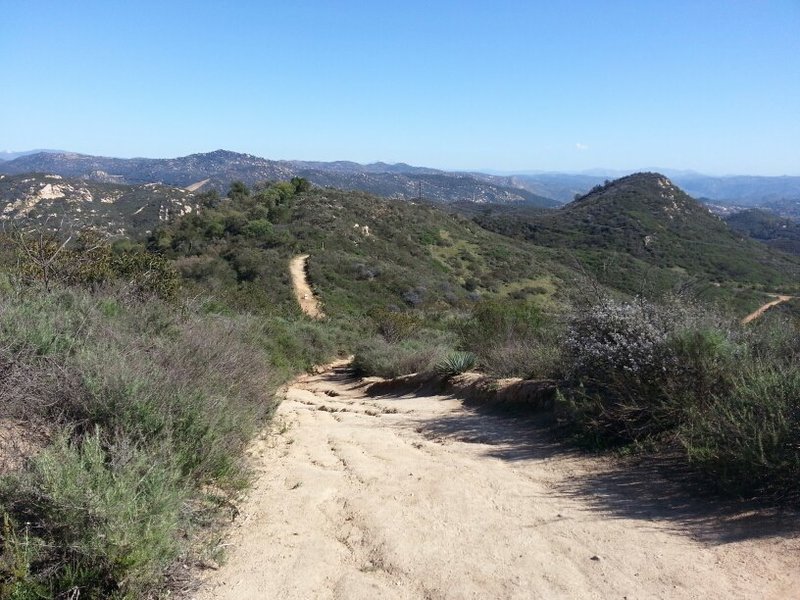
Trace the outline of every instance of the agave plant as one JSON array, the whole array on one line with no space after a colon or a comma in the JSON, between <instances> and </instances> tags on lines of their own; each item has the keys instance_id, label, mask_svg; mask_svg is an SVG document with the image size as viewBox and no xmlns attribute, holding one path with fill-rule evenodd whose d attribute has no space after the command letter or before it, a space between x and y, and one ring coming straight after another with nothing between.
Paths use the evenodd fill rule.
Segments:
<instances>
[{"instance_id":1,"label":"agave plant","mask_svg":"<svg viewBox=\"0 0 800 600\"><path fill-rule=\"evenodd\" d=\"M446 376L456 375L472 369L475 365L476 357L473 353L456 351L448 354L434 367L439 374Z\"/></svg>"}]
</instances>

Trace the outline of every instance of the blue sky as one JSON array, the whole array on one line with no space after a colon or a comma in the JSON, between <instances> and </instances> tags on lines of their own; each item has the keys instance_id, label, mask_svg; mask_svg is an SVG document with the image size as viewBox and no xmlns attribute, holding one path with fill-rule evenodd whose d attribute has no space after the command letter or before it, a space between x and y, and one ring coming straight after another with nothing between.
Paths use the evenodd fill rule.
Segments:
<instances>
[{"instance_id":1,"label":"blue sky","mask_svg":"<svg viewBox=\"0 0 800 600\"><path fill-rule=\"evenodd\" d=\"M663 168L690 169L713 174L800 174L800 0L768 1L634 1L496 2L448 1L205 2L37 1L0 0L0 53L4 85L0 98L0 149L59 148L102 155L169 157L224 148L276 159L388 161L455 169L491 169L504 171Z\"/></svg>"}]
</instances>

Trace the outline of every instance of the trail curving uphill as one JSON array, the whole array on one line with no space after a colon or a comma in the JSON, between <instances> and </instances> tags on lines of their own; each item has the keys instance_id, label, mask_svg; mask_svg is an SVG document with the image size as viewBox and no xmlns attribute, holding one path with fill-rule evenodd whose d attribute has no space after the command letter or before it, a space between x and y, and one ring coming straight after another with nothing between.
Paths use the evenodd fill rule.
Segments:
<instances>
[{"instance_id":1,"label":"trail curving uphill","mask_svg":"<svg viewBox=\"0 0 800 600\"><path fill-rule=\"evenodd\" d=\"M193 192L197 191L207 184L212 179L209 178L202 180L189 185L183 189L189 192Z\"/></svg>"},{"instance_id":2,"label":"trail curving uphill","mask_svg":"<svg viewBox=\"0 0 800 600\"><path fill-rule=\"evenodd\" d=\"M309 255L305 254L294 257L290 262L290 272L295 296L303 312L310 317L316 319L321 319L325 317L318 299L315 295L308 282L307 277L307 262Z\"/></svg>"},{"instance_id":3,"label":"trail curving uphill","mask_svg":"<svg viewBox=\"0 0 800 600\"><path fill-rule=\"evenodd\" d=\"M793 296L783 295L778 295L775 300L766 303L753 312L742 319L742 324L746 324L762 316L766 311L775 306L784 302L791 300Z\"/></svg>"},{"instance_id":4,"label":"trail curving uphill","mask_svg":"<svg viewBox=\"0 0 800 600\"><path fill-rule=\"evenodd\" d=\"M800 587L800 540L796 515L767 516L733 507L690 502L657 474L576 453L554 443L536 423L479 414L466 410L458 400L441 396L389 395L376 399L365 394L363 382L352 378L343 363L322 374L303 376L287 388L276 418L276 428L251 448L261 474L231 534L227 564L209 574L196 599L457 599L754 598L792 598Z\"/></svg>"}]
</instances>

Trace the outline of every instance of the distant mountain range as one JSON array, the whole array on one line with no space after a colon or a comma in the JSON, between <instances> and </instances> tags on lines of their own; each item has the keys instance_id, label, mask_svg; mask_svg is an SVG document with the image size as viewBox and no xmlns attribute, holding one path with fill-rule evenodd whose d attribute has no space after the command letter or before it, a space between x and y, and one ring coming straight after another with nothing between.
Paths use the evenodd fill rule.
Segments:
<instances>
[{"instance_id":1,"label":"distant mountain range","mask_svg":"<svg viewBox=\"0 0 800 600\"><path fill-rule=\"evenodd\" d=\"M19 152L7 151L0 151L0 161L6 161L13 160L20 157L34 154L43 153L59 153L64 151L58 150L36 149L35 150L23 151Z\"/></svg>"},{"instance_id":2,"label":"distant mountain range","mask_svg":"<svg viewBox=\"0 0 800 600\"><path fill-rule=\"evenodd\" d=\"M553 207L567 202L618 175L600 171L580 174L558 173L535 173L504 175L475 172L454 172L402 164L373 163L365 165L347 161L328 162L271 160L251 155L221 150L169 159L121 159L47 150L9 153L0 153L0 173L15 174L38 172L107 183L134 184L161 183L194 191L204 191L215 188L224 193L232 181L239 180L249 185L266 180L283 180L296 176L305 177L317 186L359 190L386 197L409 199L421 198L437 202L520 203L543 207ZM797 218L800 214L800 177L791 176L777 177L741 176L719 177L703 175L690 171L668 171L672 181L693 197L719 208L719 212L732 212L751 207L763 207L782 215Z\"/></svg>"},{"instance_id":3,"label":"distant mountain range","mask_svg":"<svg viewBox=\"0 0 800 600\"><path fill-rule=\"evenodd\" d=\"M124 159L92 156L79 154L46 152L22 156L10 161L0 162L0 174L44 173L108 183L131 184L159 183L196 191L204 191L214 188L225 192L232 181L241 181L248 185L265 181L286 180L296 176L306 178L317 186L368 192L380 196L413 200L419 198L436 202L448 202L465 199L477 202L506 203L527 203L540 206L558 206L557 200L540 196L525 189L462 173L453 173L400 164L392 165L377 163L366 165L344 161L327 163L296 161L274 161L250 155L220 150L212 152L171 159Z\"/></svg>"}]
</instances>

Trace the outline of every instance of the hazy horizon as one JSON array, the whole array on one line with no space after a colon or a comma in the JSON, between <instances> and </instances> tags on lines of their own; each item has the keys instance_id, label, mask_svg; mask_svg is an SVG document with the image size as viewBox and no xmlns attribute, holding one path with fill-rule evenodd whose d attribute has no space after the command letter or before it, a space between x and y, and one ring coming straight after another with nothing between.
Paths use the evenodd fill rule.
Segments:
<instances>
[{"instance_id":1,"label":"hazy horizon","mask_svg":"<svg viewBox=\"0 0 800 600\"><path fill-rule=\"evenodd\" d=\"M598 177L619 177L639 172L659 172L670 177L677 175L687 176L692 175L723 178L728 177L800 177L794 174L762 175L744 172L734 173L715 173L700 171L693 169L677 169L667 166L643 166L627 168L614 168L594 167L577 170L532 169L510 170L490 168L449 168L425 164L418 164L403 160L392 162L380 159L364 161L358 161L346 158L342 158L326 161L313 158L287 158L263 156L250 152L225 148L218 148L196 152L178 156L161 156L147 155L135 156L101 155L91 152L82 152L71 150L42 149L29 150L0 150L0 154L14 154L27 155L41 152L52 153L66 153L126 160L131 159L173 159L198 154L206 154L218 151L227 151L239 154L246 154L269 160L281 162L351 162L366 165L382 163L390 165L404 164L414 168L427 168L450 172L478 173L501 176L524 175L546 175L550 174L591 176Z\"/></svg>"},{"instance_id":2,"label":"hazy horizon","mask_svg":"<svg viewBox=\"0 0 800 600\"><path fill-rule=\"evenodd\" d=\"M686 0L665 4L576 2L567 10L556 5L505 1L489 7L477 2L407 3L401 7L375 4L309 2L276 6L245 2L229 8L210 3L160 3L145 1L127 7L91 1L78 6L55 2L7 3L0 26L0 55L5 57L7 89L0 100L1 144L10 148L62 148L86 154L125 157L176 157L222 148L277 160L405 163L447 170L515 173L530 172L638 171L645 164L712 175L800 175L795 145L800 137L800 35L800 3L785 0L768 3L691 2Z\"/></svg>"}]
</instances>

